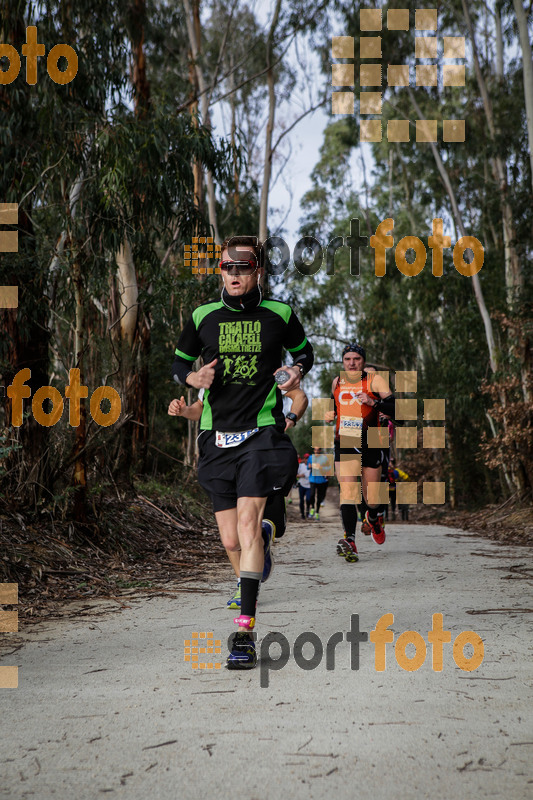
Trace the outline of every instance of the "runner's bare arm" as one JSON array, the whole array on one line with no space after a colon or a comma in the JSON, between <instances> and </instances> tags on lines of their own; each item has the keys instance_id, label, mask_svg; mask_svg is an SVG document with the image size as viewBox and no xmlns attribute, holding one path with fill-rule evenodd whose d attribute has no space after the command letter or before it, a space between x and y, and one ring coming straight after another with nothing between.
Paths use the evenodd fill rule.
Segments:
<instances>
[{"instance_id":1,"label":"runner's bare arm","mask_svg":"<svg viewBox=\"0 0 533 800\"><path fill-rule=\"evenodd\" d=\"M308 399L306 393L301 388L297 388L286 393L286 395L292 402L291 411L297 416L297 420L300 420L308 406Z\"/></svg>"},{"instance_id":2,"label":"runner's bare arm","mask_svg":"<svg viewBox=\"0 0 533 800\"><path fill-rule=\"evenodd\" d=\"M177 399L172 400L168 409L168 414L172 416L180 416L186 419L193 420L199 420L201 416L203 408L203 404L202 401L198 400L190 406L187 406L183 395L179 400Z\"/></svg>"}]
</instances>

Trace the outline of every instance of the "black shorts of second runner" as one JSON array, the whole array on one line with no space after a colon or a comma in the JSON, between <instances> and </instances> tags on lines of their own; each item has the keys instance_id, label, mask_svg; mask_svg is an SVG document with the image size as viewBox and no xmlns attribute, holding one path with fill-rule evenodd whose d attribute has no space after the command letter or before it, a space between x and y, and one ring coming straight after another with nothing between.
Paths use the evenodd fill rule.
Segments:
<instances>
[{"instance_id":1,"label":"black shorts of second runner","mask_svg":"<svg viewBox=\"0 0 533 800\"><path fill-rule=\"evenodd\" d=\"M340 440L336 439L334 442L334 458L335 462L340 462L340 455L352 455L356 454L362 456L361 461L362 467L377 468L381 466L383 462L383 450L375 448L340 448Z\"/></svg>"},{"instance_id":2,"label":"black shorts of second runner","mask_svg":"<svg viewBox=\"0 0 533 800\"><path fill-rule=\"evenodd\" d=\"M235 508L239 497L265 497L277 493L287 495L295 480L298 468L297 454L289 437L272 426L265 426L237 447L227 448L218 448L215 443L215 431L206 431L201 433L199 439L199 457L198 476L200 484L210 496L215 512Z\"/></svg>"}]
</instances>

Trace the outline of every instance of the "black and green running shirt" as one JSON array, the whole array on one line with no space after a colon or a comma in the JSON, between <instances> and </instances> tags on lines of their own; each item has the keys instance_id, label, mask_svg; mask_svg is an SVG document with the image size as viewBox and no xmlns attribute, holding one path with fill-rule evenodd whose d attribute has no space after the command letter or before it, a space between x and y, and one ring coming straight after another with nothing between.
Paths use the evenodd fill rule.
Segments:
<instances>
[{"instance_id":1,"label":"black and green running shirt","mask_svg":"<svg viewBox=\"0 0 533 800\"><path fill-rule=\"evenodd\" d=\"M282 349L288 350L293 355L293 363L301 363L306 373L313 365L313 350L296 315L288 304L274 300L264 300L252 308L240 309L229 307L221 301L204 303L195 310L179 337L172 373L183 384L195 360L201 355L206 365L217 357L214 382L204 395L200 429L238 432L260 427L275 425L279 430L284 430L285 423L281 393L272 376L281 365Z\"/></svg>"}]
</instances>

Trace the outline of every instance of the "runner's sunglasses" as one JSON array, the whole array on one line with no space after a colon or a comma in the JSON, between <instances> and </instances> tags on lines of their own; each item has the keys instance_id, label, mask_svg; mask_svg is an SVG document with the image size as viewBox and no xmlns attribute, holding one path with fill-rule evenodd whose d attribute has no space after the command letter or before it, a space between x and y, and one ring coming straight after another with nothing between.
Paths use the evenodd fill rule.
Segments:
<instances>
[{"instance_id":1,"label":"runner's sunglasses","mask_svg":"<svg viewBox=\"0 0 533 800\"><path fill-rule=\"evenodd\" d=\"M233 272L237 275L251 275L257 270L258 266L256 262L252 260L246 260L230 261L227 260L219 262L220 270L229 273Z\"/></svg>"}]
</instances>

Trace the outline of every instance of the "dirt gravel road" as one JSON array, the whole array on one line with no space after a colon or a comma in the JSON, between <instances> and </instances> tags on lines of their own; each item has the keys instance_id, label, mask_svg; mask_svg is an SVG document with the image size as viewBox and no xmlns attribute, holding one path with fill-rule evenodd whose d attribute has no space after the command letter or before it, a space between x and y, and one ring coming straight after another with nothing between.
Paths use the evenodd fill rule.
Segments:
<instances>
[{"instance_id":1,"label":"dirt gravel road","mask_svg":"<svg viewBox=\"0 0 533 800\"><path fill-rule=\"evenodd\" d=\"M181 584L165 597L127 599L119 613L101 613L113 603L97 603L88 615L48 621L4 637L0 665L19 665L19 688L0 690L2 733L0 745L0 798L90 800L105 795L129 800L197 798L347 798L530 798L533 794L533 733L531 549L501 546L451 528L389 523L386 544L380 549L367 536L358 542L362 560L350 565L334 553L339 531L337 511L331 502L318 522L295 522L276 546L276 569L260 593L257 630L261 661L255 671L240 673L214 669L194 669L184 658L184 640L193 641L193 632L210 633L222 642L222 655L206 656L206 664L224 661L225 639L234 627L226 603L234 586L229 571L216 574L212 585ZM463 631L475 631L482 640L483 660L474 672L461 669L454 661L454 642ZM441 614L452 641L443 644L442 671L433 670L433 648L428 640L433 614ZM391 614L394 643L374 644L372 631L384 615ZM456 658L480 658L479 640L476 647L455 645ZM422 665L414 672L403 668L414 655ZM385 669L377 672L375 658L385 649Z\"/></svg>"}]
</instances>

